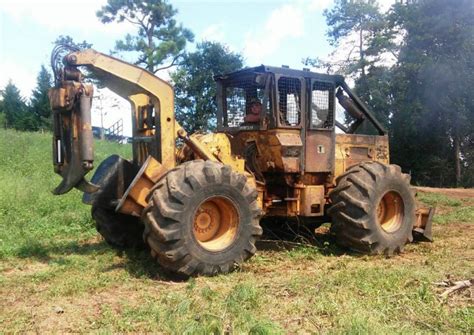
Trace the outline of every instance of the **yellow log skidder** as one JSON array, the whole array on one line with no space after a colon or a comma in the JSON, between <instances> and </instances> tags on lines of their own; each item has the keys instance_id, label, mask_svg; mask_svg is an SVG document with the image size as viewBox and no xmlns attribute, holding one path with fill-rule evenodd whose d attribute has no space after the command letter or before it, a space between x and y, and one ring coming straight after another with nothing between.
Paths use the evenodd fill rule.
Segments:
<instances>
[{"instance_id":1,"label":"yellow log skidder","mask_svg":"<svg viewBox=\"0 0 474 335\"><path fill-rule=\"evenodd\" d=\"M294 219L313 228L330 218L337 243L359 252L391 255L402 251L404 245L415 237L431 241L432 209L417 209L408 174L403 174L398 166L389 164L389 145L386 131L340 76L323 74L262 65L215 77L217 88L217 132L208 134L188 134L174 118L174 93L171 85L139 67L93 50L81 50L60 44L53 50L52 59L55 83L49 94L54 119L53 156L55 170L63 179L53 193L63 194L75 188L84 192L83 201L92 206L92 214L100 234L112 245L123 248L145 243L150 247L152 256L167 270L184 275L227 273L256 253L255 241L262 235L261 218ZM84 68L104 85L131 103L133 134L133 160L126 160L113 154L101 163L90 182L84 177L93 167L93 145L91 121L93 86L85 82L80 67ZM335 119L338 107L352 118L348 126ZM371 125L378 135L361 134L362 124Z\"/></svg>"}]
</instances>

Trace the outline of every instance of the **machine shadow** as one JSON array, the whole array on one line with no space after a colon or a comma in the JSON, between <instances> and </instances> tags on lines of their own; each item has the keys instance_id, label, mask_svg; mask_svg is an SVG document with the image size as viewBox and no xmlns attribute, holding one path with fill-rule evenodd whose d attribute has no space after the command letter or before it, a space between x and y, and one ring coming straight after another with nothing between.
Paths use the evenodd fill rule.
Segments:
<instances>
[{"instance_id":1,"label":"machine shadow","mask_svg":"<svg viewBox=\"0 0 474 335\"><path fill-rule=\"evenodd\" d=\"M277 225L262 221L263 235L256 245L258 250L265 251L284 252L300 248L314 248L321 254L325 256L336 256L348 254L356 256L360 255L337 246L334 238L327 226L323 226L316 229L308 225L296 224L289 222ZM117 250L117 255L123 258L123 262L112 266L104 271L110 271L118 268L122 268L129 272L130 275L136 278L150 278L159 281L180 283L187 281L189 277L177 275L166 270L150 257L150 252L147 247L146 249L131 249Z\"/></svg>"},{"instance_id":2,"label":"machine shadow","mask_svg":"<svg viewBox=\"0 0 474 335\"><path fill-rule=\"evenodd\" d=\"M109 253L112 249L121 260L121 262L112 264L101 270L107 272L122 268L135 278L151 278L157 280L180 282L187 279L168 272L161 267L151 258L149 249L145 247L141 248L119 249L113 248L103 240L96 240L86 242L76 241L70 241L58 243L43 243L36 241L30 241L18 249L13 255L21 259L28 259L33 260L50 265L56 264L61 265L66 265L75 262L67 257L72 255L93 256Z\"/></svg>"},{"instance_id":3,"label":"machine shadow","mask_svg":"<svg viewBox=\"0 0 474 335\"><path fill-rule=\"evenodd\" d=\"M150 278L158 281L173 282L179 283L187 280L188 278L167 271L162 267L151 257L149 248L112 249L103 239L86 242L76 241L48 244L32 241L22 247L16 252L15 256L25 259L33 259L42 263L66 265L72 261L66 256L75 255L93 256L108 253L113 250L122 261L104 267L102 271L107 272L119 269L125 270L134 278ZM276 223L264 219L261 223L263 230L263 235L256 245L258 250L280 252L290 251L299 248L314 248L323 256L336 256L344 254L359 255L338 247L326 224L315 229L315 225L302 224L297 222L285 221Z\"/></svg>"},{"instance_id":4,"label":"machine shadow","mask_svg":"<svg viewBox=\"0 0 474 335\"><path fill-rule=\"evenodd\" d=\"M342 248L337 245L334 237L331 233L329 227L325 222L307 223L302 223L298 221L284 220L262 220L261 225L263 229L263 234L261 238L257 243L257 250L282 251L290 251L295 249L308 247L317 249L320 254L327 256L335 256L350 253L348 250Z\"/></svg>"}]
</instances>

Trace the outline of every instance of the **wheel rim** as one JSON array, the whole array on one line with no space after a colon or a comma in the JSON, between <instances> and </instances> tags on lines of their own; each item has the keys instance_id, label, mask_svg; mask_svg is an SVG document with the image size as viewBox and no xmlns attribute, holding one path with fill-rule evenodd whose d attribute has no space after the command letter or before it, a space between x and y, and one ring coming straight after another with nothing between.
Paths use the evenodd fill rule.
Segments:
<instances>
[{"instance_id":1,"label":"wheel rim","mask_svg":"<svg viewBox=\"0 0 474 335\"><path fill-rule=\"evenodd\" d=\"M194 216L193 229L194 236L200 245L207 250L212 251L220 251L225 249L233 243L236 237L239 224L239 214L235 205L229 199L222 197L213 197L203 201L197 210Z\"/></svg>"},{"instance_id":2,"label":"wheel rim","mask_svg":"<svg viewBox=\"0 0 474 335\"><path fill-rule=\"evenodd\" d=\"M404 218L404 205L402 197L398 193L394 191L390 191L384 194L377 207L377 219L383 230L387 232L393 232L399 229L402 225Z\"/></svg>"}]
</instances>

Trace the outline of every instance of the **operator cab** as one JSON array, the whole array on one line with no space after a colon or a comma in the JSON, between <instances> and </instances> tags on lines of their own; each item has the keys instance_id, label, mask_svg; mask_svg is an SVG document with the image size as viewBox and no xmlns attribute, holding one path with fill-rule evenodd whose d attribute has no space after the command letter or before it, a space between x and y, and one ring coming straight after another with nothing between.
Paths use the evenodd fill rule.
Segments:
<instances>
[{"instance_id":1,"label":"operator cab","mask_svg":"<svg viewBox=\"0 0 474 335\"><path fill-rule=\"evenodd\" d=\"M235 132L253 130L263 130L279 128L312 130L317 129L334 130L335 125L345 133L354 133L365 119L371 122L380 135L385 134L385 130L370 113L367 108L349 89L342 76L316 73L304 70L295 70L283 67L274 67L262 65L257 67L248 68L224 75L216 76L218 112L217 117L218 131L231 133ZM340 110L346 113L336 121L336 110ZM336 105L336 97L340 104Z\"/></svg>"},{"instance_id":2,"label":"operator cab","mask_svg":"<svg viewBox=\"0 0 474 335\"><path fill-rule=\"evenodd\" d=\"M388 141L385 130L378 122L363 103L349 88L342 76L316 73L305 70L296 70L262 65L257 67L243 69L229 74L216 76L218 109L217 116L217 131L232 135L231 141L233 152L245 158L249 169L262 180L270 173L303 173L322 174L322 179L343 172L349 166L365 161L374 159L374 152L381 152L379 159L388 158ZM367 135L368 127L359 127L363 124L372 125L379 136Z\"/></svg>"}]
</instances>

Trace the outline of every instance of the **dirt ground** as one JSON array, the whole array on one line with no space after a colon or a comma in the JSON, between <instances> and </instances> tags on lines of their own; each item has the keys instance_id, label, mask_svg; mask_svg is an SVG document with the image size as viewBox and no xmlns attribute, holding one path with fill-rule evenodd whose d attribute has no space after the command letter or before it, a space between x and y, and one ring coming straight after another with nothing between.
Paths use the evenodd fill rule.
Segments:
<instances>
[{"instance_id":1,"label":"dirt ground","mask_svg":"<svg viewBox=\"0 0 474 335\"><path fill-rule=\"evenodd\" d=\"M452 188L442 188L422 187L413 187L418 191L420 191L430 193L435 193L457 198L474 198L474 189Z\"/></svg>"},{"instance_id":2,"label":"dirt ground","mask_svg":"<svg viewBox=\"0 0 474 335\"><path fill-rule=\"evenodd\" d=\"M465 209L474 207L474 190L419 188L420 198L434 202L442 219L433 225L434 243L415 243L408 245L403 254L393 257L355 255L336 246L326 225L317 230L315 244L309 245L279 241L264 241L259 244L257 255L231 274L214 277L199 277L184 281L173 281L151 262L146 252L115 252L97 236L83 240L67 241L50 247L38 245L39 250L0 260L0 333L99 333L230 334L251 333L255 334L346 333L474 333L474 287L450 294L446 299L439 297L446 289L436 283L447 281L472 280L474 276L474 225Z\"/></svg>"}]
</instances>

